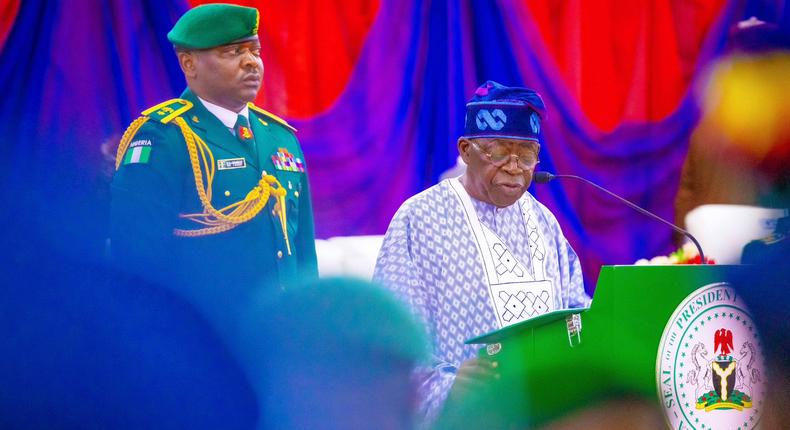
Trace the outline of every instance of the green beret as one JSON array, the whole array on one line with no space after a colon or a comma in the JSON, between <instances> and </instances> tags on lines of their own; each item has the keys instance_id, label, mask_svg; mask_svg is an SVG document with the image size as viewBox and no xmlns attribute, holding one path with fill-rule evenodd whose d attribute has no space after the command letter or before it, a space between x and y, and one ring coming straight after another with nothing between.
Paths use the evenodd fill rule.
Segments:
<instances>
[{"instance_id":1,"label":"green beret","mask_svg":"<svg viewBox=\"0 0 790 430\"><path fill-rule=\"evenodd\" d=\"M206 49L231 43L243 39L257 36L259 21L259 14L257 9L235 5L219 3L202 5L191 9L182 16L167 35L169 41L178 47L194 49Z\"/></svg>"}]
</instances>

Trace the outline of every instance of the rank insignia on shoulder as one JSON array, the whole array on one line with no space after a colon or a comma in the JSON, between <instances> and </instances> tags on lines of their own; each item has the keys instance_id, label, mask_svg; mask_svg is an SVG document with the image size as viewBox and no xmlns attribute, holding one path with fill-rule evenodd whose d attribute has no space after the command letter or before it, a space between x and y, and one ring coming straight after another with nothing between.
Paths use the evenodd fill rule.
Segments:
<instances>
[{"instance_id":1,"label":"rank insignia on shoulder","mask_svg":"<svg viewBox=\"0 0 790 430\"><path fill-rule=\"evenodd\" d=\"M774 233L760 240L767 245L772 245L777 243L785 239L786 235L779 233Z\"/></svg>"},{"instance_id":2,"label":"rank insignia on shoulder","mask_svg":"<svg viewBox=\"0 0 790 430\"><path fill-rule=\"evenodd\" d=\"M295 133L297 130L282 118L257 106L252 103L248 103L249 108L258 113L263 115L268 119L272 120L284 126L290 130ZM268 122L259 119L264 126L268 126Z\"/></svg>"},{"instance_id":3,"label":"rank insignia on shoulder","mask_svg":"<svg viewBox=\"0 0 790 430\"><path fill-rule=\"evenodd\" d=\"M152 120L165 124L192 108L194 106L190 101L182 99L171 99L143 111L141 114L148 117Z\"/></svg>"},{"instance_id":4,"label":"rank insignia on shoulder","mask_svg":"<svg viewBox=\"0 0 790 430\"><path fill-rule=\"evenodd\" d=\"M286 148L279 148L277 152L271 156L272 162L277 170L296 172L304 172L305 170L304 163L301 158L295 158L292 153L291 155Z\"/></svg>"},{"instance_id":5,"label":"rank insignia on shoulder","mask_svg":"<svg viewBox=\"0 0 790 430\"><path fill-rule=\"evenodd\" d=\"M151 140L136 140L131 143L128 148L124 157L123 164L148 163L149 161L152 145Z\"/></svg>"}]
</instances>

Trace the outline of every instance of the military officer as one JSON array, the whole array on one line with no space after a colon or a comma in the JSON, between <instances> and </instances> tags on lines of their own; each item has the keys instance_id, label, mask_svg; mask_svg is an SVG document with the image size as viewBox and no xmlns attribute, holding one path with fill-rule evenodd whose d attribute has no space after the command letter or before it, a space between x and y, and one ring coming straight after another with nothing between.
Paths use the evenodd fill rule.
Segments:
<instances>
[{"instance_id":1,"label":"military officer","mask_svg":"<svg viewBox=\"0 0 790 430\"><path fill-rule=\"evenodd\" d=\"M169 100L143 111L124 133L117 155L112 194L110 250L113 260L128 270L174 286L224 329L232 330L232 314L256 288L284 288L298 281L317 277L313 218L305 159L295 134L296 130L280 118L252 104L262 84L263 70L258 33L259 16L257 9L225 4L206 4L187 11L167 35L174 47L188 86L179 98Z\"/></svg>"}]
</instances>

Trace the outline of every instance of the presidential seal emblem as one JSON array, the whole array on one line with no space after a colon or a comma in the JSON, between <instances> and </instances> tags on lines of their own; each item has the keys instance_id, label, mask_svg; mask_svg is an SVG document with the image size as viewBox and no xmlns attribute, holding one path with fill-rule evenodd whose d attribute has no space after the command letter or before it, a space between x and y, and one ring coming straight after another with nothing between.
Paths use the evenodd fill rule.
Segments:
<instances>
[{"instance_id":1,"label":"presidential seal emblem","mask_svg":"<svg viewBox=\"0 0 790 430\"><path fill-rule=\"evenodd\" d=\"M674 429L750 429L758 427L765 397L763 356L760 350L760 341L751 316L735 290L728 283L715 283L703 287L693 292L678 306L665 327L658 350L657 363L657 380L658 394L670 427Z\"/></svg>"}]
</instances>

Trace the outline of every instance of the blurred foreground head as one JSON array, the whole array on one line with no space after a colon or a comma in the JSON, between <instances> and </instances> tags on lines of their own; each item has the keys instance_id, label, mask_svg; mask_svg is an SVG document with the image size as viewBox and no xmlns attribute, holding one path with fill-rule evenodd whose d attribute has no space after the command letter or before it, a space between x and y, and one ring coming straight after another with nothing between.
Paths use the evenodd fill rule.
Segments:
<instances>
[{"instance_id":1,"label":"blurred foreground head","mask_svg":"<svg viewBox=\"0 0 790 430\"><path fill-rule=\"evenodd\" d=\"M43 242L31 241L15 248L17 258L0 260L0 339L0 429L248 429L254 427L257 417L255 395L241 368L209 325L194 308L167 289L94 264L87 264L49 251ZM27 246L36 252L22 250Z\"/></svg>"},{"instance_id":2,"label":"blurred foreground head","mask_svg":"<svg viewBox=\"0 0 790 430\"><path fill-rule=\"evenodd\" d=\"M790 166L790 83L790 41L786 29L753 18L740 22L731 33L727 56L713 66L704 93L702 127L716 130L722 137L719 141L724 145L730 145L752 163L764 176L766 181L775 185L777 192L786 193Z\"/></svg>"},{"instance_id":3,"label":"blurred foreground head","mask_svg":"<svg viewBox=\"0 0 790 430\"><path fill-rule=\"evenodd\" d=\"M416 390L411 378L412 370L427 355L427 340L423 329L408 310L384 289L365 281L346 279L328 279L290 289L277 295L262 297L249 315L245 326L255 330L261 329L267 342L257 347L266 349L251 355L266 358L265 375L260 375L266 386L261 408L263 412L262 427L276 429L403 429L412 427Z\"/></svg>"},{"instance_id":4,"label":"blurred foreground head","mask_svg":"<svg viewBox=\"0 0 790 430\"><path fill-rule=\"evenodd\" d=\"M790 420L790 411L786 406L790 400L790 361L787 356L790 351L790 342L787 335L787 317L790 306L790 263L790 241L787 236L787 224L790 219L784 218L773 237L750 243L744 250L744 263L749 263L744 271L735 275L731 281L747 304L758 327L767 368L765 377L767 392L760 425L761 429L786 429Z\"/></svg>"}]
</instances>

